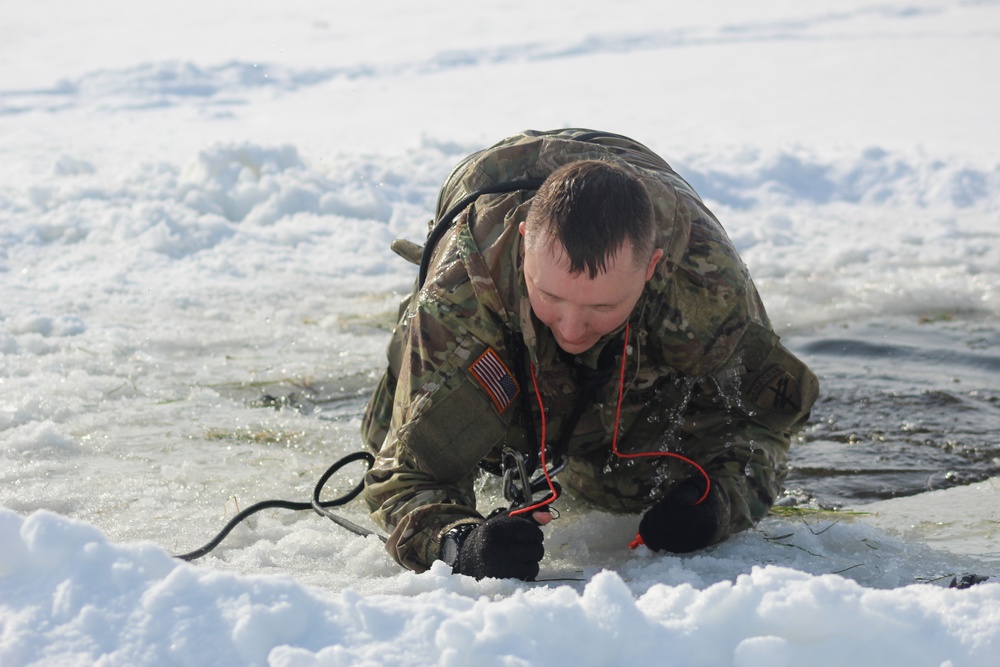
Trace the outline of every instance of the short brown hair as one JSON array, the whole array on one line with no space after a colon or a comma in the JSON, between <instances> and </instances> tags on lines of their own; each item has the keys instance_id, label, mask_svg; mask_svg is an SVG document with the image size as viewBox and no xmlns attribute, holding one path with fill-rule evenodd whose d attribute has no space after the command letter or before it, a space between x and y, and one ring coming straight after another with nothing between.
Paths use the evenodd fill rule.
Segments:
<instances>
[{"instance_id":1,"label":"short brown hair","mask_svg":"<svg viewBox=\"0 0 1000 667\"><path fill-rule=\"evenodd\" d=\"M525 224L525 242L528 249L534 249L540 233L559 241L565 249L570 262L570 273L578 273L587 270L591 279L606 270L608 262L628 241L631 245L634 263L641 265L648 261L655 249L656 233L653 208L648 193L634 172L620 165L599 160L585 160L564 165L548 176L533 199Z\"/></svg>"}]
</instances>

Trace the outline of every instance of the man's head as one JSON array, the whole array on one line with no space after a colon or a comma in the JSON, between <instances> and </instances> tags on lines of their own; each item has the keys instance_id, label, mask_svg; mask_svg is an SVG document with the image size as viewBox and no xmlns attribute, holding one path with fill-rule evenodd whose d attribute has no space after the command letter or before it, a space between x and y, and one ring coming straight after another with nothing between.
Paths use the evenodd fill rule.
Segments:
<instances>
[{"instance_id":1,"label":"man's head","mask_svg":"<svg viewBox=\"0 0 1000 667\"><path fill-rule=\"evenodd\" d=\"M628 317L664 253L656 246L657 236L652 205L647 192L635 174L615 164L599 161L580 161L561 167L547 178L534 198L527 217L519 228L525 239L524 272L532 309L537 317L551 329L560 348L576 355L590 348L603 336L619 327Z\"/></svg>"}]
</instances>

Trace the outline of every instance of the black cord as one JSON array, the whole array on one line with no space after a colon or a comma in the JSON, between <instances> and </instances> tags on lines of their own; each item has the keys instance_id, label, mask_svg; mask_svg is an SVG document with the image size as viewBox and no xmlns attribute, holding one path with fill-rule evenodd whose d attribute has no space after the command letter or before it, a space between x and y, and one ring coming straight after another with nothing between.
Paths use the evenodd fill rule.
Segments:
<instances>
[{"instance_id":1,"label":"black cord","mask_svg":"<svg viewBox=\"0 0 1000 667\"><path fill-rule=\"evenodd\" d=\"M374 456L367 451L360 451L343 458L329 468L320 478L314 490L310 507L319 514L326 517L335 523L361 536L375 535L384 543L388 541L386 537L376 532L362 527L340 516L328 511L326 508L345 504L355 498L363 489L364 484L363 480L349 493L331 501L321 502L319 498L322 490L328 479L342 467L347 464L362 459L366 461L368 470L374 465Z\"/></svg>"},{"instance_id":2,"label":"black cord","mask_svg":"<svg viewBox=\"0 0 1000 667\"><path fill-rule=\"evenodd\" d=\"M330 477L346 465L358 461L364 460L370 470L375 460L373 455L365 451L359 451L342 458L335 463L321 476L314 490L311 502L296 502L281 500L268 500L257 503L241 511L206 545L196 550L176 557L182 560L191 561L201 557L214 550L238 524L248 517L262 510L272 508L285 509L298 511L311 509L360 536L375 535L385 542L386 538L378 533L364 528L327 510L327 508L346 504L358 496L363 489L364 481L362 480L348 493L329 501L320 501L319 498L323 488Z\"/></svg>"}]
</instances>

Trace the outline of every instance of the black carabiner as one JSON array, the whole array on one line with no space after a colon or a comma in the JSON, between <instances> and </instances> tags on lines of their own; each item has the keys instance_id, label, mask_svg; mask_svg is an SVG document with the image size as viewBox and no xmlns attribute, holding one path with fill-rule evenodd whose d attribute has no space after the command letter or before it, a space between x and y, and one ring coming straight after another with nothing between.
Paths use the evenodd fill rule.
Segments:
<instances>
[{"instance_id":1,"label":"black carabiner","mask_svg":"<svg viewBox=\"0 0 1000 667\"><path fill-rule=\"evenodd\" d=\"M530 474L527 469L525 457L520 453L509 447L505 447L502 453L501 465L502 469L502 491L504 498L510 505L511 510L530 504L533 496Z\"/></svg>"}]
</instances>

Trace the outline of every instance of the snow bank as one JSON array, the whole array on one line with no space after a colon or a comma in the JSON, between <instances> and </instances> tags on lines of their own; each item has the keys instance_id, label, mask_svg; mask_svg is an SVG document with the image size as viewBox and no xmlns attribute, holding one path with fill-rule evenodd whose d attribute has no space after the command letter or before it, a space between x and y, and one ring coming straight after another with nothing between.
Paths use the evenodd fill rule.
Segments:
<instances>
[{"instance_id":1,"label":"snow bank","mask_svg":"<svg viewBox=\"0 0 1000 667\"><path fill-rule=\"evenodd\" d=\"M410 595L362 595L349 589L332 596L301 586L288 577L241 576L180 563L153 545L114 545L91 526L42 511L24 518L0 509L0 655L1 664L187 665L232 664L290 667L374 664L439 665L547 664L580 666L634 663L749 666L878 664L993 666L1000 651L1000 584L983 584L964 591L920 584L892 590L871 590L835 575L816 576L780 567L756 567L748 574L698 590L690 585L655 585L636 597L619 575L607 570L592 576L581 593L566 586L534 585L500 597L475 592L480 584L450 574L441 563L424 575L407 575Z\"/></svg>"}]
</instances>

